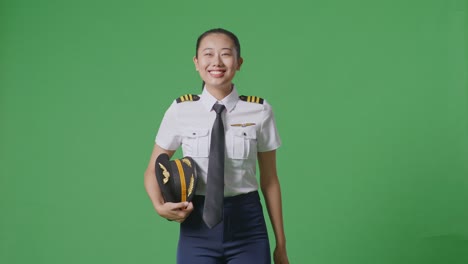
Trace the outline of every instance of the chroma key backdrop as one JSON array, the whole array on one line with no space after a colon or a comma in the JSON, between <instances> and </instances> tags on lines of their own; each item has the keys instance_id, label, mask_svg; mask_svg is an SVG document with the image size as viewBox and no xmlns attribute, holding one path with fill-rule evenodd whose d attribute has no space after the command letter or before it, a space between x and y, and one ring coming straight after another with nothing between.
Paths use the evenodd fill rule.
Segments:
<instances>
[{"instance_id":1,"label":"chroma key backdrop","mask_svg":"<svg viewBox=\"0 0 468 264\"><path fill-rule=\"evenodd\" d=\"M281 181L288 254L292 264L468 264L468 5L466 0L407 0L223 1L97 0L65 1L1 0L0 8L0 264L175 263L179 224L161 218L154 210L143 186L143 177L154 143L154 138L165 111L172 101L182 95L201 93L201 81L192 62L197 36L208 29L222 27L233 31L240 38L244 64L234 81L240 94L262 97L272 104L283 145L277 151L279 176ZM276 244L267 218L272 249Z\"/></svg>"}]
</instances>

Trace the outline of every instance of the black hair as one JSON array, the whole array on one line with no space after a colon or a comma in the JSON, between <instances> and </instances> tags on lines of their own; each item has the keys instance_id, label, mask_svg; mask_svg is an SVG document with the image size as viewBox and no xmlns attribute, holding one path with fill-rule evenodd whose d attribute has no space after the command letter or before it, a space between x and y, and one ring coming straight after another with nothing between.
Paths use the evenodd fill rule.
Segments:
<instances>
[{"instance_id":1,"label":"black hair","mask_svg":"<svg viewBox=\"0 0 468 264\"><path fill-rule=\"evenodd\" d=\"M207 36L211 34L223 34L227 36L233 41L236 51L237 55L237 59L240 59L241 55L241 49L239 40L235 34L225 29L219 28L214 28L216 29L211 29L205 32L199 36L197 40L196 45L195 57L198 57L198 51L201 41ZM202 90L203 90L205 83L203 80L202 85Z\"/></svg>"}]
</instances>

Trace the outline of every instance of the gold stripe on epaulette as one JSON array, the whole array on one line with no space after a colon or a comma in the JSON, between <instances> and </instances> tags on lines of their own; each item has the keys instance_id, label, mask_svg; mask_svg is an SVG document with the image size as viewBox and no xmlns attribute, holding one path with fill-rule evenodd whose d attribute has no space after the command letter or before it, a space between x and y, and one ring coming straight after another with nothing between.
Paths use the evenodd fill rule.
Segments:
<instances>
[{"instance_id":1,"label":"gold stripe on epaulette","mask_svg":"<svg viewBox=\"0 0 468 264\"><path fill-rule=\"evenodd\" d=\"M177 103L187 102L192 101L197 101L201 98L197 95L191 94L186 94L181 96L176 99Z\"/></svg>"},{"instance_id":2,"label":"gold stripe on epaulette","mask_svg":"<svg viewBox=\"0 0 468 264\"><path fill-rule=\"evenodd\" d=\"M248 96L243 95L239 96L239 98L240 100L248 102L253 103L263 104L264 103L264 99L260 97L256 96Z\"/></svg>"}]
</instances>

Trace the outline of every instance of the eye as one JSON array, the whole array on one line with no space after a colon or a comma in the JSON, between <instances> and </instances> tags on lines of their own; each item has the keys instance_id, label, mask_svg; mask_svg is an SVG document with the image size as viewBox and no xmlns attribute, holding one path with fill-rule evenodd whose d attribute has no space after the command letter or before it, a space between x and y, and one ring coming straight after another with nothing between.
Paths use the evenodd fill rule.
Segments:
<instances>
[{"instance_id":1,"label":"eye","mask_svg":"<svg viewBox=\"0 0 468 264\"><path fill-rule=\"evenodd\" d=\"M229 53L223 53L220 55L225 56L231 56L231 54Z\"/></svg>"},{"instance_id":2,"label":"eye","mask_svg":"<svg viewBox=\"0 0 468 264\"><path fill-rule=\"evenodd\" d=\"M205 53L204 56L212 56L212 53Z\"/></svg>"}]
</instances>

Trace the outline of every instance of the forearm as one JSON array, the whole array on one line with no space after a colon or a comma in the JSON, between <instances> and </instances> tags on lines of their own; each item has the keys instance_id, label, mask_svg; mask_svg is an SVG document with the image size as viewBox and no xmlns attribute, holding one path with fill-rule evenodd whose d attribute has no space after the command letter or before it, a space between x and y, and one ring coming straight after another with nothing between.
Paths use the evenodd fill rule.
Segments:
<instances>
[{"instance_id":1,"label":"forearm","mask_svg":"<svg viewBox=\"0 0 468 264\"><path fill-rule=\"evenodd\" d=\"M159 189L154 173L148 172L147 170L144 175L144 183L146 191L152 203L155 210L158 211L159 205L160 207L163 203L164 205L164 200Z\"/></svg>"},{"instance_id":2,"label":"forearm","mask_svg":"<svg viewBox=\"0 0 468 264\"><path fill-rule=\"evenodd\" d=\"M267 183L262 184L261 188L264 196L267 208L271 223L273 228L276 241L276 245L280 247L285 247L286 241L284 230L282 208L282 203L280 185L278 179L275 174L275 177L270 177Z\"/></svg>"},{"instance_id":3,"label":"forearm","mask_svg":"<svg viewBox=\"0 0 468 264\"><path fill-rule=\"evenodd\" d=\"M155 163L157 158L160 154L165 153L172 157L175 151L162 149L162 148L155 144L149 163L145 171L144 176L144 185L147 193L156 211L160 213L159 209L164 203L164 199L161 194L159 186L156 179L155 172Z\"/></svg>"}]
</instances>

